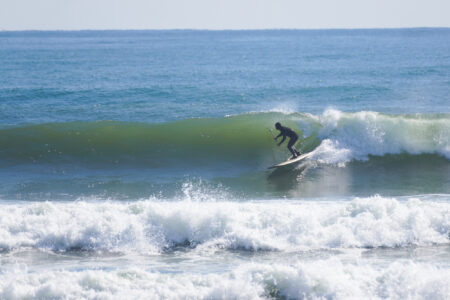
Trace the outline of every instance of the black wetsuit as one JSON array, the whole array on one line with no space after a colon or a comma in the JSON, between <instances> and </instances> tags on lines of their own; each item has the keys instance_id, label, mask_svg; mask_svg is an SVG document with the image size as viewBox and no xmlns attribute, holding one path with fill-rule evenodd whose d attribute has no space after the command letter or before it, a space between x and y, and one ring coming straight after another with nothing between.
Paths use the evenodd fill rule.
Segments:
<instances>
[{"instance_id":1,"label":"black wetsuit","mask_svg":"<svg viewBox=\"0 0 450 300\"><path fill-rule=\"evenodd\" d=\"M281 135L283 137L280 143L278 144L281 145L285 140L287 135L290 139L287 146L287 147L294 157L295 157L301 154L293 147L295 143L298 139L298 136L296 132L289 128L288 127L280 126L280 128L278 129L280 132L280 134L274 139L278 139Z\"/></svg>"}]
</instances>

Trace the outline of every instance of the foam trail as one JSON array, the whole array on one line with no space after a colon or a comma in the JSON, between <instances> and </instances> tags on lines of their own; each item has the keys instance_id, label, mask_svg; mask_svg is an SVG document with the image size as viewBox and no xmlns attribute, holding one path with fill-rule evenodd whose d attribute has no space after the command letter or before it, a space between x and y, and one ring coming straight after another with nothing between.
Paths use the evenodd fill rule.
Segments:
<instances>
[{"instance_id":1,"label":"foam trail","mask_svg":"<svg viewBox=\"0 0 450 300\"><path fill-rule=\"evenodd\" d=\"M430 202L412 198L405 202L390 198L376 196L368 198L356 198L349 202L282 201L238 202L220 201L216 202L168 201L163 202L150 200L131 203L109 202L96 202L12 204L1 204L0 215L0 248L8 250L28 247L61 251L76 249L100 251L151 253L156 254L179 245L189 245L200 251L207 251L219 248L230 249L291 251L302 250L350 248L359 247L396 247L416 245L448 244L450 228L450 204L446 202Z\"/></svg>"}]
</instances>

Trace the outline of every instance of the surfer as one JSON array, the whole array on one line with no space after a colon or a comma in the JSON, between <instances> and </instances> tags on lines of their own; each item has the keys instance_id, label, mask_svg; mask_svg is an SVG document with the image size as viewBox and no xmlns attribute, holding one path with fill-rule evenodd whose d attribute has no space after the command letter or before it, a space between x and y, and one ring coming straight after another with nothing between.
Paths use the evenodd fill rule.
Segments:
<instances>
[{"instance_id":1,"label":"surfer","mask_svg":"<svg viewBox=\"0 0 450 300\"><path fill-rule=\"evenodd\" d=\"M287 147L292 154L294 156L291 158L295 158L300 155L300 151L299 153L294 147L295 142L298 140L298 136L296 132L295 132L291 129L287 127L282 126L278 121L275 125L275 128L280 131L280 134L273 139L277 140L277 139L282 136L283 137L281 141L276 145L279 146L285 141L287 135L290 139L287 146Z\"/></svg>"}]
</instances>

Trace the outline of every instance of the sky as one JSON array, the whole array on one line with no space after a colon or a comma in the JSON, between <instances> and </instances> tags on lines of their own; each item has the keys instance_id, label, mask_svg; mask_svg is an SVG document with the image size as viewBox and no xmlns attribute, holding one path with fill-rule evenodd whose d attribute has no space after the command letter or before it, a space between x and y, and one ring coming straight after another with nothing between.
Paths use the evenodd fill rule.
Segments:
<instances>
[{"instance_id":1,"label":"sky","mask_svg":"<svg viewBox=\"0 0 450 300\"><path fill-rule=\"evenodd\" d=\"M295 29L349 28L393 28L416 27L450 27L450 0L285 0L229 0L225 1L213 0L0 0L0 30L69 30L92 29L253 29L280 29L284 28Z\"/></svg>"}]
</instances>

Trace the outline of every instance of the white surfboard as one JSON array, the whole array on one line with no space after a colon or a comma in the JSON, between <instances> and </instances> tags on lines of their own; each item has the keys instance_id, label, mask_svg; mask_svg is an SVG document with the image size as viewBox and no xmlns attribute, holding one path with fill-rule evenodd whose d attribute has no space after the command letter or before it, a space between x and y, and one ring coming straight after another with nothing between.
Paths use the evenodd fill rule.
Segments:
<instances>
[{"instance_id":1,"label":"white surfboard","mask_svg":"<svg viewBox=\"0 0 450 300\"><path fill-rule=\"evenodd\" d=\"M293 164L298 163L303 160L310 157L313 153L312 152L308 152L308 153L303 154L293 159L290 159L286 161L269 167L269 169L278 168L288 166Z\"/></svg>"}]
</instances>

